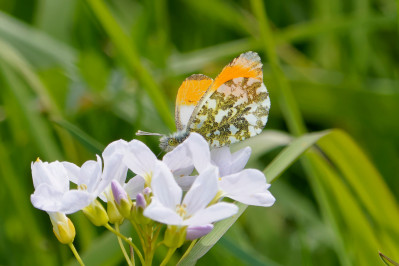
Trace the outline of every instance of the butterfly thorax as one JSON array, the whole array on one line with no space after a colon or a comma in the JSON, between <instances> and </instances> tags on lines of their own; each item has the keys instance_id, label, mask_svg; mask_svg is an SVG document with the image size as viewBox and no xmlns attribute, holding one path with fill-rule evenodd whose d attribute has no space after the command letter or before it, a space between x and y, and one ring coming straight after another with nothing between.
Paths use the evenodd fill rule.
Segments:
<instances>
[{"instance_id":1,"label":"butterfly thorax","mask_svg":"<svg viewBox=\"0 0 399 266\"><path fill-rule=\"evenodd\" d=\"M184 141L189 135L190 132L186 130L182 130L174 133L168 136L164 135L166 136L161 137L160 142L160 148L165 151L168 152L172 150L178 145Z\"/></svg>"}]
</instances>

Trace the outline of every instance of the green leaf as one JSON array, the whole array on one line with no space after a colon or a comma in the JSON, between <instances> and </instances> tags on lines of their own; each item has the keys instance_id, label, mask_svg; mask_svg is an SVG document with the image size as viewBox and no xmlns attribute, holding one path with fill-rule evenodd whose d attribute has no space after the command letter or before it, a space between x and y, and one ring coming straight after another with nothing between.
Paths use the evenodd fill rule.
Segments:
<instances>
[{"instance_id":1,"label":"green leaf","mask_svg":"<svg viewBox=\"0 0 399 266\"><path fill-rule=\"evenodd\" d=\"M265 168L264 172L269 183L271 183L282 173L294 162L309 148L313 145L319 140L332 132L328 130L326 131L311 133L302 136L295 139L282 151L277 155L269 165Z\"/></svg>"},{"instance_id":2,"label":"green leaf","mask_svg":"<svg viewBox=\"0 0 399 266\"><path fill-rule=\"evenodd\" d=\"M54 63L65 66L69 69L73 69L77 51L65 43L54 39L45 33L34 28L0 11L0 37L8 42L13 46L21 50L24 56L34 61L39 65L54 64Z\"/></svg>"},{"instance_id":3,"label":"green leaf","mask_svg":"<svg viewBox=\"0 0 399 266\"><path fill-rule=\"evenodd\" d=\"M379 247L394 253L394 247L395 239L387 235L384 230L394 231L390 224L379 218L390 218L391 222L395 221L382 210L374 209L375 202L366 201L366 209L372 210L371 217L375 220L375 224L369 222L361 204L346 183L347 182L356 187L357 194L361 195L380 188L385 195L384 202L390 204L390 211L397 214L397 208L392 194L385 186L380 176L366 157L346 133L339 130L330 130L303 135L295 139L285 148L276 157L263 171L271 183L308 149L317 143L330 156L331 162L339 167L336 171L321 155L315 153L307 155L315 172L312 178L317 178L314 189L323 194L325 199L320 201L323 207L330 210L329 218L334 225L335 229L342 239L339 239L347 251L354 250L356 258L352 260L366 263L376 261L376 253L372 253ZM180 265L192 265L208 251L223 235L245 210L245 205L239 204L240 210L238 214L216 224L213 232L199 240L189 254L181 259ZM347 170L342 173L343 181L337 170ZM368 186L360 185L364 181L368 182ZM363 179L364 175L368 175L366 180ZM366 255L360 255L366 250ZM355 172L348 172L348 168ZM346 258L342 258L343 263ZM339 149L339 152L334 149Z\"/></svg>"},{"instance_id":4,"label":"green leaf","mask_svg":"<svg viewBox=\"0 0 399 266\"><path fill-rule=\"evenodd\" d=\"M99 154L101 154L104 148L104 145L99 142L91 137L83 131L76 126L72 124L65 120L54 120L54 123L58 124L60 126L65 129L75 138L80 142L89 150L94 153Z\"/></svg>"},{"instance_id":5,"label":"green leaf","mask_svg":"<svg viewBox=\"0 0 399 266\"><path fill-rule=\"evenodd\" d=\"M327 135L330 131L321 132L305 135L294 140L271 162L264 172L268 178L269 182L274 180L302 154L322 137ZM234 223L248 206L238 203L239 208L239 212L234 216L219 222L215 224L215 226L211 233L200 239L188 255L180 260L179 265L193 265L200 258L208 252L209 250L223 235Z\"/></svg>"},{"instance_id":6,"label":"green leaf","mask_svg":"<svg viewBox=\"0 0 399 266\"><path fill-rule=\"evenodd\" d=\"M142 63L137 50L135 44L123 30L116 20L112 15L106 5L102 0L87 0L92 10L114 43L116 48L124 60L128 67L128 71L140 81L142 88L146 90L159 114L167 126L171 129L175 127L173 119L165 96L162 90L160 90L152 75Z\"/></svg>"}]
</instances>

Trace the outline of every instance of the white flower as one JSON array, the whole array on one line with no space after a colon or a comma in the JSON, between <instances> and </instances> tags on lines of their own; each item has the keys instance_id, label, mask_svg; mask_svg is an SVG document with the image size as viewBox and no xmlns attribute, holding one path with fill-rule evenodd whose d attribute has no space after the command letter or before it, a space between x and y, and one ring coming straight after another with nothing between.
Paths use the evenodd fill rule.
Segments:
<instances>
[{"instance_id":1,"label":"white flower","mask_svg":"<svg viewBox=\"0 0 399 266\"><path fill-rule=\"evenodd\" d=\"M98 196L105 202L112 198L111 181L115 180L117 182L121 185L127 187L124 182L125 182L127 174L127 166L122 162L127 149L128 143L122 139L111 143L105 148L102 154L104 161L104 169L102 169L102 163L101 159L97 154L97 162L89 160L79 167L72 163L67 162L63 162L65 168L67 169L69 177L72 182L77 184L80 190L86 190L91 196L92 200L95 200ZM135 189L141 185L140 192L143 188L143 182L136 182L131 190ZM128 193L129 195L135 193Z\"/></svg>"},{"instance_id":2,"label":"white flower","mask_svg":"<svg viewBox=\"0 0 399 266\"><path fill-rule=\"evenodd\" d=\"M88 192L80 190L70 190L69 184L70 185L68 176L63 164L57 161L52 163L42 162L39 160L31 164L33 182L35 189L34 193L31 196L31 201L34 207L49 212L60 212L66 214L70 214L82 209L90 203L92 199Z\"/></svg>"},{"instance_id":3,"label":"white flower","mask_svg":"<svg viewBox=\"0 0 399 266\"><path fill-rule=\"evenodd\" d=\"M67 171L68 176L71 182L77 184L79 191L87 192L90 196L92 201L96 199L98 195L104 191L107 185L106 180L102 180L102 161L100 157L96 155L98 161L89 160L84 163L81 167L69 162L62 162L62 163Z\"/></svg>"},{"instance_id":4,"label":"white flower","mask_svg":"<svg viewBox=\"0 0 399 266\"><path fill-rule=\"evenodd\" d=\"M191 133L189 137L172 151L166 154L163 159L175 175L177 183L186 191L195 180L196 176L188 176L193 167L200 173L211 165L217 166L219 170L218 175L218 185L221 197L228 197L248 205L265 206L271 206L276 200L267 189L271 186L266 182L266 179L262 172L254 169L243 169L248 161L251 153L250 147L244 148L232 154L229 147L223 147L209 151L209 146L204 138L200 135L196 133ZM176 173L181 174L176 177Z\"/></svg>"},{"instance_id":5,"label":"white flower","mask_svg":"<svg viewBox=\"0 0 399 266\"><path fill-rule=\"evenodd\" d=\"M179 187L167 166L161 162L157 162L157 171L153 176L151 185L153 193L153 197L150 204L144 211L144 215L154 220L168 225L189 226L199 226L206 225L219 220L224 219L237 213L238 207L233 204L221 202L207 207L215 196L218 190L217 185L217 169L214 167L210 167L202 172L197 178L190 189L182 201L182 189Z\"/></svg>"},{"instance_id":6,"label":"white flower","mask_svg":"<svg viewBox=\"0 0 399 266\"><path fill-rule=\"evenodd\" d=\"M232 154L229 147L222 147L211 151L211 159L214 164L219 167L219 180L218 184L223 196L230 198L248 205L262 206L267 207L273 205L276 200L268 190L270 186L266 181L264 174L258 170L254 169L243 169L248 161L251 153L251 148L249 147L244 148Z\"/></svg>"},{"instance_id":7,"label":"white flower","mask_svg":"<svg viewBox=\"0 0 399 266\"><path fill-rule=\"evenodd\" d=\"M266 181L264 174L258 170L254 169L246 169L241 172L226 176L220 177L218 183L219 187L222 192L222 196L230 198L248 205L252 205L259 206L268 207L274 204L275 199L272 195L267 189L271 186Z\"/></svg>"},{"instance_id":8,"label":"white flower","mask_svg":"<svg viewBox=\"0 0 399 266\"><path fill-rule=\"evenodd\" d=\"M143 178L139 177L135 177L129 180L128 184L125 184L127 173L128 168L124 162L124 158L127 153L129 149L129 143L123 140L118 140L108 145L105 149L102 155L104 159L104 176L111 176L111 180L117 181L124 189L131 198L136 198L137 193L141 192L144 188L144 182ZM109 184L105 191L107 198L110 198L112 194L110 185Z\"/></svg>"},{"instance_id":9,"label":"white flower","mask_svg":"<svg viewBox=\"0 0 399 266\"><path fill-rule=\"evenodd\" d=\"M148 186L151 184L151 180L157 164L158 160L151 150L143 143L137 140L133 140L128 143L127 149L125 154L123 158L123 161L128 168L134 173L138 175L134 178L139 178L144 179L146 185Z\"/></svg>"},{"instance_id":10,"label":"white flower","mask_svg":"<svg viewBox=\"0 0 399 266\"><path fill-rule=\"evenodd\" d=\"M191 133L187 139L170 152L167 153L163 158L163 160L172 172L177 182L182 189L186 191L190 188L197 176L190 176L195 168L199 174L200 173L207 169L211 164L209 148L209 145L201 135L197 133Z\"/></svg>"},{"instance_id":11,"label":"white flower","mask_svg":"<svg viewBox=\"0 0 399 266\"><path fill-rule=\"evenodd\" d=\"M251 147L246 147L232 154L228 145L223 147L211 150L211 160L213 164L219 167L219 172L220 176L224 176L240 172L242 170L243 170L248 161L251 154Z\"/></svg>"}]
</instances>

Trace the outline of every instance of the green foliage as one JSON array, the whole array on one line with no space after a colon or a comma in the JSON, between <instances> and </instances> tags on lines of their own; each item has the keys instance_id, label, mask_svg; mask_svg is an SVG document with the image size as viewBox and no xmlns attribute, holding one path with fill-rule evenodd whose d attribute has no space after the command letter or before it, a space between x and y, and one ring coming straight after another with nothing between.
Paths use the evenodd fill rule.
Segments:
<instances>
[{"instance_id":1,"label":"green foliage","mask_svg":"<svg viewBox=\"0 0 399 266\"><path fill-rule=\"evenodd\" d=\"M267 128L261 135L231 148L236 149L248 145L253 148L250 166L264 170L276 200L275 206L266 209L241 205L240 214L216 224L214 232L200 240L179 264L190 265L198 260L197 265L299 265L383 265L378 252L385 255L383 262L399 261L398 195L399 191L399 153L399 125L396 121L399 110L399 85L398 2L393 0L311 1L248 1L178 1L92 0L82 1L41 0L35 1L12 0L0 2L0 215L3 225L0 229L0 261L6 265L39 265L76 264L69 249L59 244L53 234L48 216L30 205L28 197L33 190L29 163L39 157L44 161L66 160L79 164L99 153L105 144L120 138L131 140L138 129L163 133L173 131L173 105L178 86L191 73L201 73L215 77L225 64L240 53L250 50L260 52L264 66L264 79L270 93L272 107ZM90 225L80 213L71 216L77 231L76 245L87 265L111 265L123 263L123 257L113 236ZM157 151L158 139L142 135L141 139ZM177 263L187 245L171 260Z\"/></svg>"}]
</instances>

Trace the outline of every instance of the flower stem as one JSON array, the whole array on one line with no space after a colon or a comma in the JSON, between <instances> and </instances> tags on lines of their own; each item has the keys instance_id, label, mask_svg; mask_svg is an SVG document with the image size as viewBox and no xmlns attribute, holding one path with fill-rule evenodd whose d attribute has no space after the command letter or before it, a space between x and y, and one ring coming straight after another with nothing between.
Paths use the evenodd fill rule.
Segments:
<instances>
[{"instance_id":1,"label":"flower stem","mask_svg":"<svg viewBox=\"0 0 399 266\"><path fill-rule=\"evenodd\" d=\"M166 256L160 265L163 266L167 264L174 253L176 249L177 248L170 248Z\"/></svg>"},{"instance_id":2,"label":"flower stem","mask_svg":"<svg viewBox=\"0 0 399 266\"><path fill-rule=\"evenodd\" d=\"M193 240L195 241L192 241L190 245L185 252L181 258L180 261L188 255L196 243L197 241L197 239Z\"/></svg>"},{"instance_id":3,"label":"flower stem","mask_svg":"<svg viewBox=\"0 0 399 266\"><path fill-rule=\"evenodd\" d=\"M144 260L142 255L140 251L134 243L119 232L118 232L108 224L104 225L107 229L113 233L118 236L126 242L131 246L132 246L139 258L142 264L144 264Z\"/></svg>"},{"instance_id":4,"label":"flower stem","mask_svg":"<svg viewBox=\"0 0 399 266\"><path fill-rule=\"evenodd\" d=\"M137 233L138 236L140 240L142 246L144 249L144 241L142 235L143 230L138 230L140 229L136 223L132 220L129 220Z\"/></svg>"},{"instance_id":5,"label":"flower stem","mask_svg":"<svg viewBox=\"0 0 399 266\"><path fill-rule=\"evenodd\" d=\"M77 251L72 242L68 244L68 245L73 253L76 259L79 263L82 266L84 266L84 264L82 260Z\"/></svg>"},{"instance_id":6,"label":"flower stem","mask_svg":"<svg viewBox=\"0 0 399 266\"><path fill-rule=\"evenodd\" d=\"M132 264L132 262L129 257L126 251L124 246L123 245L121 237L118 234L117 236L118 242L122 251L123 254L129 266L134 266L134 260ZM117 222L115 225L115 230L119 233L120 233L119 229L119 225Z\"/></svg>"}]
</instances>

